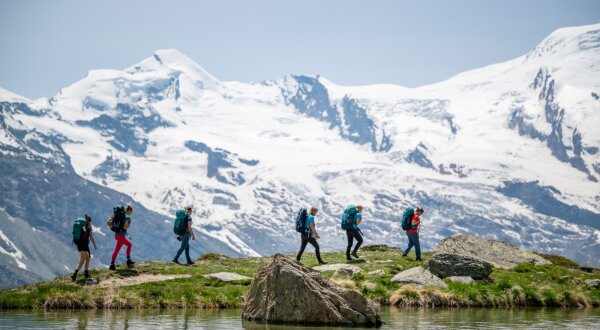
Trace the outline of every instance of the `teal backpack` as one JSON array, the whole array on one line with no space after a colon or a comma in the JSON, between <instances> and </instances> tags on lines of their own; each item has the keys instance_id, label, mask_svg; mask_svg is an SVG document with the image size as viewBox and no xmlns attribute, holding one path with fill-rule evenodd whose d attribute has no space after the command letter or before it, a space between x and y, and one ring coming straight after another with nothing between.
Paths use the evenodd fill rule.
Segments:
<instances>
[{"instance_id":1,"label":"teal backpack","mask_svg":"<svg viewBox=\"0 0 600 330\"><path fill-rule=\"evenodd\" d=\"M86 219L82 217L78 217L75 221L73 225L72 232L73 241L79 240L81 238L82 234L86 229L87 223ZM88 241L89 239L89 234L88 236Z\"/></svg>"},{"instance_id":2,"label":"teal backpack","mask_svg":"<svg viewBox=\"0 0 600 330\"><path fill-rule=\"evenodd\" d=\"M187 214L184 209L180 209L176 211L176 216L174 224L174 233L177 235L182 235L186 233L187 229L187 222L185 221L187 217Z\"/></svg>"},{"instance_id":3,"label":"teal backpack","mask_svg":"<svg viewBox=\"0 0 600 330\"><path fill-rule=\"evenodd\" d=\"M412 228L413 227L411 223L412 218L414 214L414 209L409 207L410 208L406 208L403 214L402 219L401 225L403 230L405 230L405 231Z\"/></svg>"},{"instance_id":4,"label":"teal backpack","mask_svg":"<svg viewBox=\"0 0 600 330\"><path fill-rule=\"evenodd\" d=\"M355 225L356 221L355 217L358 212L358 209L353 205L349 205L345 210L342 216L341 223L341 228L344 230L353 229L354 225Z\"/></svg>"}]
</instances>

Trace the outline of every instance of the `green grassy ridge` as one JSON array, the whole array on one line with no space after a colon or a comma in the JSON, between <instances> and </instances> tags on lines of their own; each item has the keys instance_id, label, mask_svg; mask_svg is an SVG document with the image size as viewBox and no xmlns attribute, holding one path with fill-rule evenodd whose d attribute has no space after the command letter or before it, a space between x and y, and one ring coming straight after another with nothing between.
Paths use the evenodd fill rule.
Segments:
<instances>
[{"instance_id":1,"label":"green grassy ridge","mask_svg":"<svg viewBox=\"0 0 600 330\"><path fill-rule=\"evenodd\" d=\"M341 285L359 290L369 298L380 304L402 306L427 306L472 307L476 306L499 307L522 306L600 306L600 289L587 288L584 281L588 279L600 279L600 270L581 267L567 259L561 258L552 265L536 266L532 264L522 264L511 270L494 269L488 281L478 281L470 285L448 282L448 289L430 288L418 288L408 285L401 286L390 281L395 273L421 265L412 258L400 258L401 250L384 246L367 246L361 250L361 257L368 262L354 264L364 269L365 274L356 274L351 278L337 278L331 271L322 274ZM228 283L205 278L201 275L219 272L233 272L253 278L260 267L270 261L271 257L257 258L230 258L214 254L207 254L198 259L194 266L186 266L170 263L151 261L140 263L130 270L120 264L117 271L102 269L91 269L92 277L101 282L106 279L131 277L141 274L159 274L170 275L187 274L191 277L112 288L107 288L94 285L83 285L83 278L74 284L68 276L59 277L54 280L18 288L0 290L0 309L103 309L184 308L240 308L251 281L247 280ZM345 254L337 252L326 252L322 257L330 263L346 263ZM309 251L303 256L303 263L310 267L318 265L315 256ZM384 276L369 275L368 272L380 269L386 271ZM376 285L375 289L369 289L364 285L368 281ZM424 253L423 257L426 261L432 254Z\"/></svg>"}]
</instances>

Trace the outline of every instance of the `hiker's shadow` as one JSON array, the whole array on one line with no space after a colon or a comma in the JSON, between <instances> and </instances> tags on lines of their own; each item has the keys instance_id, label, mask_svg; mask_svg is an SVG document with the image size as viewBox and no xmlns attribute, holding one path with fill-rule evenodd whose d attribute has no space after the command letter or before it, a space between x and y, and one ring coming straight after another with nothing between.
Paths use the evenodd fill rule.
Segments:
<instances>
[{"instance_id":1,"label":"hiker's shadow","mask_svg":"<svg viewBox=\"0 0 600 330\"><path fill-rule=\"evenodd\" d=\"M140 273L136 270L132 269L118 269L114 271L114 273L122 277L132 277L140 275L138 274Z\"/></svg>"}]
</instances>

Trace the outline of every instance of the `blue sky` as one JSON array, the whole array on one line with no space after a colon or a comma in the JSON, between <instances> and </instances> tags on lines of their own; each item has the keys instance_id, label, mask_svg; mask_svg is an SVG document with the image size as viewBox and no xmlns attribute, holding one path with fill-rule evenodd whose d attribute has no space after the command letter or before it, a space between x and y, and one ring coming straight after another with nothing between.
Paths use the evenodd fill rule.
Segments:
<instances>
[{"instance_id":1,"label":"blue sky","mask_svg":"<svg viewBox=\"0 0 600 330\"><path fill-rule=\"evenodd\" d=\"M63 87L81 79L89 69L107 68L122 69L150 56L155 49L176 48L189 56L220 80L255 81L280 78L286 74L319 74L340 85L358 85L380 83L392 83L411 87L438 82L466 70L514 58L527 52L552 31L560 27L600 23L600 1L581 0L423 1L229 1L132 1L16 1L0 0L0 87L31 98L54 95Z\"/></svg>"}]
</instances>

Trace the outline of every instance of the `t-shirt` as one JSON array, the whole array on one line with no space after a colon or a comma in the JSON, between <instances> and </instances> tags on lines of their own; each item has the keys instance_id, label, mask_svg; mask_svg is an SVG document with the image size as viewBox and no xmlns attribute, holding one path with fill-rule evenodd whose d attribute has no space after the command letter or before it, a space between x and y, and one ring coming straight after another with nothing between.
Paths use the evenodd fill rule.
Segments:
<instances>
[{"instance_id":1,"label":"t-shirt","mask_svg":"<svg viewBox=\"0 0 600 330\"><path fill-rule=\"evenodd\" d=\"M187 215L184 221L185 221L186 234L187 233L189 233L188 223L192 223L192 217L189 215Z\"/></svg>"},{"instance_id":2,"label":"t-shirt","mask_svg":"<svg viewBox=\"0 0 600 330\"><path fill-rule=\"evenodd\" d=\"M352 228L354 229L358 229L357 219L358 221L358 219L362 219L362 216L360 212L359 212L355 214L353 223L352 224Z\"/></svg>"},{"instance_id":3,"label":"t-shirt","mask_svg":"<svg viewBox=\"0 0 600 330\"><path fill-rule=\"evenodd\" d=\"M124 223L125 221L124 227L127 222L131 223L131 219L130 216L126 215L125 214L125 219ZM127 235L127 231L126 229L122 229L124 230L118 233L115 233L115 235Z\"/></svg>"},{"instance_id":4,"label":"t-shirt","mask_svg":"<svg viewBox=\"0 0 600 330\"><path fill-rule=\"evenodd\" d=\"M310 230L310 223L313 223L313 225L315 224L314 217L313 215L308 215L307 219L305 223L306 228Z\"/></svg>"},{"instance_id":5,"label":"t-shirt","mask_svg":"<svg viewBox=\"0 0 600 330\"><path fill-rule=\"evenodd\" d=\"M414 213L410 222L411 226L411 228L406 231L410 233L414 233L418 232L418 230L420 223L419 215L415 213L415 215Z\"/></svg>"}]
</instances>

